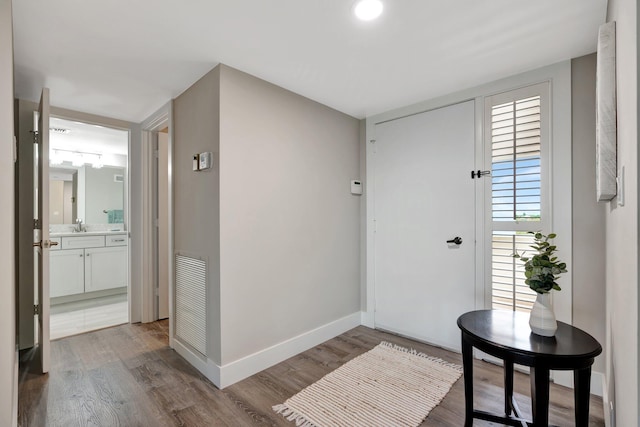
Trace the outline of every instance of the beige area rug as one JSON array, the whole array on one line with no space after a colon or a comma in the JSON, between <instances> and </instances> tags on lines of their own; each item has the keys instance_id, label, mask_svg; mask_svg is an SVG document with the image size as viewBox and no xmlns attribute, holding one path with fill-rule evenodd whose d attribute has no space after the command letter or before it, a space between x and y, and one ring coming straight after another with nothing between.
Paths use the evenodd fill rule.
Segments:
<instances>
[{"instance_id":1,"label":"beige area rug","mask_svg":"<svg viewBox=\"0 0 640 427\"><path fill-rule=\"evenodd\" d=\"M385 342L383 342L371 350L353 359L293 396L284 403L273 407L274 411L293 421L300 427L373 427L418 426L441 401L462 373L461 367L430 356Z\"/></svg>"}]
</instances>

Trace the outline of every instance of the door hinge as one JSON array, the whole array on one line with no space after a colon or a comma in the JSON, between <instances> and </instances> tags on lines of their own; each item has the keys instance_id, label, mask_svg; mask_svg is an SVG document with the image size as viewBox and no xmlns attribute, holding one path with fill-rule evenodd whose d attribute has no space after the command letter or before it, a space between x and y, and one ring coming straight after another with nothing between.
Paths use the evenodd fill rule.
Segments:
<instances>
[{"instance_id":1,"label":"door hinge","mask_svg":"<svg viewBox=\"0 0 640 427\"><path fill-rule=\"evenodd\" d=\"M40 310L40 305L38 304L34 304L33 309L34 307L34 315L40 315L41 309Z\"/></svg>"},{"instance_id":2,"label":"door hinge","mask_svg":"<svg viewBox=\"0 0 640 427\"><path fill-rule=\"evenodd\" d=\"M154 156L154 158L158 159L159 157L159 152L158 150L154 150L153 154Z\"/></svg>"},{"instance_id":3,"label":"door hinge","mask_svg":"<svg viewBox=\"0 0 640 427\"><path fill-rule=\"evenodd\" d=\"M40 219L34 219L33 222L33 229L36 230L40 230L41 228L41 223Z\"/></svg>"},{"instance_id":4,"label":"door hinge","mask_svg":"<svg viewBox=\"0 0 640 427\"><path fill-rule=\"evenodd\" d=\"M471 171L471 177L472 179L476 178L480 178L484 176L491 175L491 171L487 170L487 171L476 170L478 171Z\"/></svg>"}]
</instances>

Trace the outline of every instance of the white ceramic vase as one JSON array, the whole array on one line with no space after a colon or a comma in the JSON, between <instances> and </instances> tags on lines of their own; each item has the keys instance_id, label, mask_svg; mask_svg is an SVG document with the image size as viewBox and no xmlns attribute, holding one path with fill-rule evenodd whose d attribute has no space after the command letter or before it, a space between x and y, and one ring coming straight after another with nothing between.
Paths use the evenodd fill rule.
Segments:
<instances>
[{"instance_id":1,"label":"white ceramic vase","mask_svg":"<svg viewBox=\"0 0 640 427\"><path fill-rule=\"evenodd\" d=\"M557 324L551 303L551 294L548 292L543 294L538 293L530 314L530 318L529 322L532 332L538 335L549 337L554 336L557 329Z\"/></svg>"}]
</instances>

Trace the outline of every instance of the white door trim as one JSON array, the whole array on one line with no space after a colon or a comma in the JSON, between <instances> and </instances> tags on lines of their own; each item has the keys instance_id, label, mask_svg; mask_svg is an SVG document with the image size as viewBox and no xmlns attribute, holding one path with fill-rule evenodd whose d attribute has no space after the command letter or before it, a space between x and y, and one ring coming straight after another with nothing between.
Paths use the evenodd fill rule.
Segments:
<instances>
[{"instance_id":1,"label":"white door trim","mask_svg":"<svg viewBox=\"0 0 640 427\"><path fill-rule=\"evenodd\" d=\"M158 131L165 127L169 127L168 140L169 152L168 161L169 165L168 184L169 189L168 200L169 205L168 218L169 229L168 234L169 266L169 301L170 345L173 346L173 288L174 284L173 267L173 191L172 168L173 146L173 131L172 100L154 113L141 124L142 134L142 168L143 184L142 189L143 211L143 257L141 261L143 266L142 295L142 322L150 322L155 320L155 294L153 286L154 271L153 248L153 196L153 172L152 163L154 159L153 146L153 133Z\"/></svg>"}]
</instances>

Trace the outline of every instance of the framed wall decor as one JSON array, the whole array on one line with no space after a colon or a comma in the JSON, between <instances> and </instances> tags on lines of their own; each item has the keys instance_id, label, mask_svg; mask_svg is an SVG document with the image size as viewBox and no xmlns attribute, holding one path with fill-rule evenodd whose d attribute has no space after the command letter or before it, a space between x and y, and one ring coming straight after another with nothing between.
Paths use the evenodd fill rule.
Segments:
<instances>
[{"instance_id":1,"label":"framed wall decor","mask_svg":"<svg viewBox=\"0 0 640 427\"><path fill-rule=\"evenodd\" d=\"M616 110L616 51L615 20L601 25L599 29L597 52L596 81L596 191L597 201L608 201L614 198L617 192L616 178L617 174L617 133Z\"/></svg>"}]
</instances>

